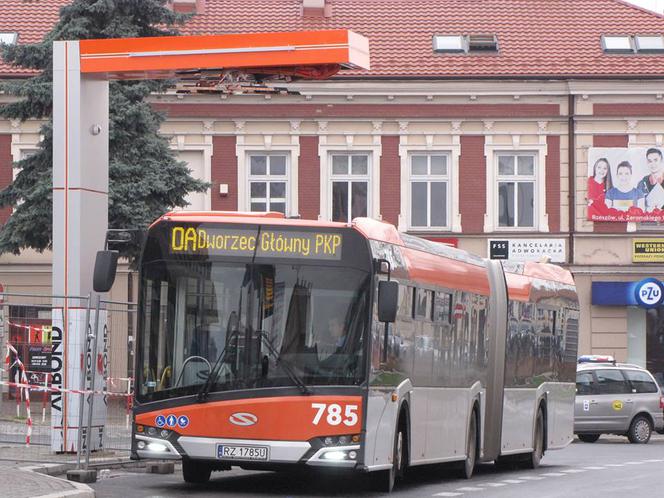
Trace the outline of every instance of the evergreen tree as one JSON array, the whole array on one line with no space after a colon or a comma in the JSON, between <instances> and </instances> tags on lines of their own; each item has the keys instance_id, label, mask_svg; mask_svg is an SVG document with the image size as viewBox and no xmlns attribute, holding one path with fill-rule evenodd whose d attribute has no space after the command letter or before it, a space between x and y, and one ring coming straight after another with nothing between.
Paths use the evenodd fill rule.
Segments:
<instances>
[{"instance_id":1,"label":"evergreen tree","mask_svg":"<svg viewBox=\"0 0 664 498\"><path fill-rule=\"evenodd\" d=\"M175 27L187 18L164 7L167 0L73 0L71 4L61 9L59 21L41 43L25 45L4 45L1 50L4 61L13 65L39 71L35 76L24 80L3 82L0 87L5 93L19 97L18 101L0 107L0 116L12 119L47 119L40 132L44 138L35 153L17 163L18 173L13 183L0 193L0 207L10 206L15 208L7 223L0 229L0 253L18 253L25 248L34 248L39 252L52 247L52 42L58 40L69 40L176 35ZM165 138L157 133L164 118L155 112L145 100L150 93L164 88L164 82L146 81L110 82L109 151L109 228L144 228L171 207L186 206L185 196L189 192L202 192L208 188L207 184L191 177L185 163L176 160ZM137 245L123 248L121 254L132 259L137 255Z\"/></svg>"}]
</instances>

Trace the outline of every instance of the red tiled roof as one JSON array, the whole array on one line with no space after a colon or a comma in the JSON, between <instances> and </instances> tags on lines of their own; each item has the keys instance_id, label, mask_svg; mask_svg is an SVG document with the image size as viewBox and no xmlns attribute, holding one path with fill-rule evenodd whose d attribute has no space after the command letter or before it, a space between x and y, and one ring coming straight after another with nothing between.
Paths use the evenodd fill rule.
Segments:
<instances>
[{"instance_id":1,"label":"red tiled roof","mask_svg":"<svg viewBox=\"0 0 664 498\"><path fill-rule=\"evenodd\" d=\"M600 38L601 34L664 34L664 17L618 0L328 0L332 13L331 17L302 17L300 0L206 0L205 12L190 20L182 31L188 34L216 34L238 32L284 31L347 28L368 36L371 48L371 71L354 74L366 76L469 78L488 77L611 77L620 76L643 77L664 75L664 55L619 55L602 53ZM36 41L53 25L59 7L69 0L2 0L0 15L0 30L18 29L21 43ZM475 55L435 54L432 49L433 34L497 34L500 53ZM8 74L7 66L0 65L0 73Z\"/></svg>"},{"instance_id":2,"label":"red tiled roof","mask_svg":"<svg viewBox=\"0 0 664 498\"><path fill-rule=\"evenodd\" d=\"M59 18L59 10L61 6L71 3L71 0L0 0L0 32L15 32L19 33L18 43L23 44L35 43L41 41L46 33L50 31ZM7 76L20 76L33 73L25 69L12 67L0 61L0 75Z\"/></svg>"}]
</instances>

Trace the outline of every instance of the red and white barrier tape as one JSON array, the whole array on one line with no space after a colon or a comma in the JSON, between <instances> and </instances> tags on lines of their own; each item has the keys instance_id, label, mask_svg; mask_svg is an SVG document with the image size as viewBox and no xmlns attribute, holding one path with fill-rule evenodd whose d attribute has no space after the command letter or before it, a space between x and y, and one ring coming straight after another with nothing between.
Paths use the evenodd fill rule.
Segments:
<instances>
[{"instance_id":1,"label":"red and white barrier tape","mask_svg":"<svg viewBox=\"0 0 664 498\"><path fill-rule=\"evenodd\" d=\"M46 388L42 385L29 384L25 381L20 383L1 381L0 385L6 385L12 387L37 390L60 393L87 394L91 394L108 396L125 397L132 396L132 394L124 392L124 393L94 390L84 390L64 388L60 388L52 386Z\"/></svg>"}]
</instances>

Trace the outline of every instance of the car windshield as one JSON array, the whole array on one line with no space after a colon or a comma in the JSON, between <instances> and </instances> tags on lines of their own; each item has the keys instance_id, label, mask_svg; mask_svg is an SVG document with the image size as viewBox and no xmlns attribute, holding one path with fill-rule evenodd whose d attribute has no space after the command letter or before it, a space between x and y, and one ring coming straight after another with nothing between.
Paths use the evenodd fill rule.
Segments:
<instances>
[{"instance_id":1,"label":"car windshield","mask_svg":"<svg viewBox=\"0 0 664 498\"><path fill-rule=\"evenodd\" d=\"M365 338L363 332L367 328L370 274L356 268L321 266L309 264L264 264L210 261L158 260L143 266L140 337L138 394L144 401L197 393L208 380L216 362L215 374L208 382L211 392L266 387L294 386L294 377L309 385L355 385L363 382Z\"/></svg>"}]
</instances>

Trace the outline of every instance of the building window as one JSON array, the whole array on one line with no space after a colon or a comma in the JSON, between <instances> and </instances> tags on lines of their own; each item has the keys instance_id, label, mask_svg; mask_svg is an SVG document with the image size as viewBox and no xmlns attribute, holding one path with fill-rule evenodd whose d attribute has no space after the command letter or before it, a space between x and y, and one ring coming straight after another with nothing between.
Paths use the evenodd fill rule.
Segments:
<instances>
[{"instance_id":1,"label":"building window","mask_svg":"<svg viewBox=\"0 0 664 498\"><path fill-rule=\"evenodd\" d=\"M448 219L449 203L449 179L448 156L440 154L415 154L410 156L410 209L411 215L410 224L411 228L434 228L447 229L449 225Z\"/></svg>"},{"instance_id":2,"label":"building window","mask_svg":"<svg viewBox=\"0 0 664 498\"><path fill-rule=\"evenodd\" d=\"M502 228L534 228L537 217L535 212L536 172L536 162L534 154L499 153L497 157L498 171L497 181L498 187L498 207L497 211L498 221L498 226Z\"/></svg>"},{"instance_id":3,"label":"building window","mask_svg":"<svg viewBox=\"0 0 664 498\"><path fill-rule=\"evenodd\" d=\"M370 173L369 158L368 154L332 154L331 190L332 188L331 205L332 221L348 222L357 217L366 217L370 209L370 195L369 191Z\"/></svg>"},{"instance_id":4,"label":"building window","mask_svg":"<svg viewBox=\"0 0 664 498\"><path fill-rule=\"evenodd\" d=\"M286 154L249 154L249 174L248 178L249 188L249 211L276 211L287 214L288 183L287 164L288 158Z\"/></svg>"}]
</instances>

